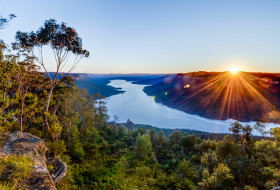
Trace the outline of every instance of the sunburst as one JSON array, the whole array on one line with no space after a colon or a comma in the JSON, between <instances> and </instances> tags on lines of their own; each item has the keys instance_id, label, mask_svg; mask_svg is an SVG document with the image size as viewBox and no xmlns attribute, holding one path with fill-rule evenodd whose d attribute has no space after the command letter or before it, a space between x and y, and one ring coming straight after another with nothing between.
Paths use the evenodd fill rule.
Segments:
<instances>
[{"instance_id":1,"label":"sunburst","mask_svg":"<svg viewBox=\"0 0 280 190\"><path fill-rule=\"evenodd\" d=\"M236 74L241 70L239 67L235 66L231 67L230 70L231 74L235 75Z\"/></svg>"},{"instance_id":2,"label":"sunburst","mask_svg":"<svg viewBox=\"0 0 280 190\"><path fill-rule=\"evenodd\" d=\"M192 85L192 89L191 93L186 96L182 101L190 100L196 96L202 98L200 101L202 101L206 112L209 110L215 110L220 120L221 119L229 118L232 116L238 117L244 114L255 114L259 111L256 110L264 110L264 112L268 113L275 109L271 102L267 99L269 92L255 81L262 80L250 73L244 72L240 72L240 67L232 67L229 72L225 72L217 74L214 76L207 79L203 83L196 85ZM204 91L209 92L208 96L204 97L199 95ZM252 109L252 106L248 104L255 104L255 109ZM186 84L190 84L186 80ZM209 109L215 107L217 109Z\"/></svg>"}]
</instances>

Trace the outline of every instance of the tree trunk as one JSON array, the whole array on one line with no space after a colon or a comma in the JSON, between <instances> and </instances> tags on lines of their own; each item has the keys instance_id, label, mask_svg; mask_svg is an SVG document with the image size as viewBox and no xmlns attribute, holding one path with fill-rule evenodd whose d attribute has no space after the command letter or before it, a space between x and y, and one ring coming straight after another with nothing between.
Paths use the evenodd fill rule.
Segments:
<instances>
[{"instance_id":1,"label":"tree trunk","mask_svg":"<svg viewBox=\"0 0 280 190\"><path fill-rule=\"evenodd\" d=\"M52 94L54 89L54 85L51 85L51 87L48 94L46 107L45 110L47 113L48 111L50 102Z\"/></svg>"},{"instance_id":2,"label":"tree trunk","mask_svg":"<svg viewBox=\"0 0 280 190\"><path fill-rule=\"evenodd\" d=\"M71 134L70 130L71 126L71 121L70 123L70 127L67 127L67 138L68 136L67 141L67 148L70 149L70 146Z\"/></svg>"},{"instance_id":3,"label":"tree trunk","mask_svg":"<svg viewBox=\"0 0 280 190\"><path fill-rule=\"evenodd\" d=\"M23 132L23 110L24 104L22 99L21 101L21 106L20 119L20 132Z\"/></svg>"},{"instance_id":4,"label":"tree trunk","mask_svg":"<svg viewBox=\"0 0 280 190\"><path fill-rule=\"evenodd\" d=\"M49 113L49 106L52 94L54 89L54 85L52 84L48 94L46 107L45 110L46 113ZM50 135L51 139L53 142L55 141L54 138L51 133L50 128L48 121L48 119L46 115L45 121L47 129Z\"/></svg>"}]
</instances>

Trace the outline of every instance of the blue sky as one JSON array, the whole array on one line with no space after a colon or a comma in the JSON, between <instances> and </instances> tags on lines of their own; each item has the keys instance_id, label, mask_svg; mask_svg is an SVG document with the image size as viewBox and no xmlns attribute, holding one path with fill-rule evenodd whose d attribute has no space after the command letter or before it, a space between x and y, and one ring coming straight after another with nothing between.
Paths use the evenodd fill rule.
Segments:
<instances>
[{"instance_id":1,"label":"blue sky","mask_svg":"<svg viewBox=\"0 0 280 190\"><path fill-rule=\"evenodd\" d=\"M7 43L14 41L15 32L19 30L26 32L35 31L48 19L53 18L60 22L64 22L77 30L83 40L84 47L92 53L88 59L83 59L74 72L101 73L169 73L188 72L201 70L212 71L224 71L233 66L237 66L247 71L274 72L280 72L280 1L276 0L259 1L255 0L236 0L232 1L200 0L140 0L50 0L46 1L34 0L0 0L0 16L7 16L10 12L18 15L5 30L0 30L0 38ZM49 59L50 64L54 61ZM52 69L52 63L49 68Z\"/></svg>"}]
</instances>

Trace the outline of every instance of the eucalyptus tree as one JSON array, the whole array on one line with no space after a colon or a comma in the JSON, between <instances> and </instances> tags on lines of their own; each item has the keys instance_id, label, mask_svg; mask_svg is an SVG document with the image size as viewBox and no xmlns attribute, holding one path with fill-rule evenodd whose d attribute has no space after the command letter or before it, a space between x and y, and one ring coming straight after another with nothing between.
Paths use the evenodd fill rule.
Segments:
<instances>
[{"instance_id":1,"label":"eucalyptus tree","mask_svg":"<svg viewBox=\"0 0 280 190\"><path fill-rule=\"evenodd\" d=\"M36 63L40 65L45 73L49 80L50 85L48 91L48 95L45 110L46 115L45 120L46 125L48 131L51 136L52 140L55 140L51 132L50 126L48 121L50 101L51 101L54 88L59 84L61 80L65 77L72 71L73 71L82 58L89 56L89 52L83 48L82 44L82 40L79 36L75 29L69 27L64 23L58 24L55 19L45 20L44 26L39 28L36 32L30 32L30 33L18 31L16 35L16 41L13 45L13 47L21 52L25 53L26 56L34 59ZM50 47L53 52L53 57L55 61L56 65L55 70L53 74L47 69L47 64L45 61L46 56L43 55L43 51L45 46ZM70 64L68 60L71 55L75 57ZM63 69L67 66L70 68L66 71L62 73L62 69Z\"/></svg>"},{"instance_id":2,"label":"eucalyptus tree","mask_svg":"<svg viewBox=\"0 0 280 190\"><path fill-rule=\"evenodd\" d=\"M33 101L37 99L36 95L30 92L30 88L35 85L37 84L33 81L36 81L38 78L38 71L37 73L38 68L33 62L29 60L24 60L26 61L21 61L17 63L17 67L16 71L14 75L15 81L17 87L16 94L18 98L19 104L19 118L20 130L22 133L23 129L23 119L24 113L29 112L27 111L33 110L36 105L36 101ZM28 105L26 108L26 100L27 96L29 100ZM34 99L31 102L30 99Z\"/></svg>"},{"instance_id":3,"label":"eucalyptus tree","mask_svg":"<svg viewBox=\"0 0 280 190\"><path fill-rule=\"evenodd\" d=\"M14 14L10 14L9 17L9 18L0 17L0 29L2 29L6 26L9 21L16 17Z\"/></svg>"},{"instance_id":4,"label":"eucalyptus tree","mask_svg":"<svg viewBox=\"0 0 280 190\"><path fill-rule=\"evenodd\" d=\"M2 98L5 102L8 95L9 89L11 88L12 82L11 84L11 79L15 71L16 62L15 57L7 56L3 53L7 48L4 42L0 42L0 84L1 100Z\"/></svg>"},{"instance_id":5,"label":"eucalyptus tree","mask_svg":"<svg viewBox=\"0 0 280 190\"><path fill-rule=\"evenodd\" d=\"M12 126L15 120L14 117L15 112L14 111L11 107L16 99L12 96L12 87L13 83L12 78L16 70L16 62L15 57L11 56L7 56L3 53L7 48L4 42L0 41L0 133L4 131L7 131L10 126Z\"/></svg>"}]
</instances>

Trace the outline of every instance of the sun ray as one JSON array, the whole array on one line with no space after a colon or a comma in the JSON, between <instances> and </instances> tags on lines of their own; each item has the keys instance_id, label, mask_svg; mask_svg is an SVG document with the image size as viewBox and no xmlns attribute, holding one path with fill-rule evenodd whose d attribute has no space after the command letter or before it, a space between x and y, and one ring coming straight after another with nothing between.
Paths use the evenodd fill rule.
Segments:
<instances>
[{"instance_id":1,"label":"sun ray","mask_svg":"<svg viewBox=\"0 0 280 190\"><path fill-rule=\"evenodd\" d=\"M213 111L217 112L219 119L234 118L238 118L248 114L253 114L260 111L257 110L271 111L275 108L268 100L269 94L264 88L266 87L260 85L255 81L264 81L264 79L257 77L253 74L239 71L234 74L231 72L218 73L214 73L213 76L208 77L204 78L205 82L195 85L196 81L187 80L189 81L183 85L190 84L191 87L186 89L185 93L188 94L179 102L189 101L193 102L197 102L204 108L204 112ZM256 109L252 109L252 105L257 105ZM214 114L209 112L210 116Z\"/></svg>"},{"instance_id":2,"label":"sun ray","mask_svg":"<svg viewBox=\"0 0 280 190\"><path fill-rule=\"evenodd\" d=\"M267 106L272 107L274 106L264 97L263 96L258 90L251 85L245 80L243 79L245 78L241 78L242 82L247 86L249 90L253 90L248 92L252 93L250 94L254 96L254 95L263 103Z\"/></svg>"},{"instance_id":3,"label":"sun ray","mask_svg":"<svg viewBox=\"0 0 280 190\"><path fill-rule=\"evenodd\" d=\"M187 97L187 99L191 98L196 95L205 90L208 88L209 88L213 85L214 85L220 81L222 81L224 79L224 75L222 75L220 76L215 78L210 80L210 81L205 82L198 86L194 88L196 89L200 89L191 95ZM208 84L210 83L211 85Z\"/></svg>"}]
</instances>

